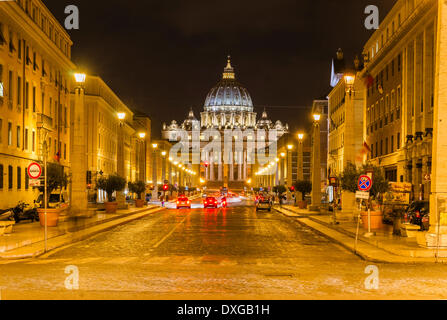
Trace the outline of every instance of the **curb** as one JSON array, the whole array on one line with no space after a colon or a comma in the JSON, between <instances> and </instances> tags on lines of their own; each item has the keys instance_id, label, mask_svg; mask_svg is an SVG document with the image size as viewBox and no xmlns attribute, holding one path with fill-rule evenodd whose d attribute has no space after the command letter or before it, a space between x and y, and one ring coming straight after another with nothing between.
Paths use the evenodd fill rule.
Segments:
<instances>
[{"instance_id":1,"label":"curb","mask_svg":"<svg viewBox=\"0 0 447 320\"><path fill-rule=\"evenodd\" d=\"M0 254L0 259L9 260L13 260L35 258L47 253L55 249L87 239L98 234L112 229L116 227L142 218L151 214L166 210L166 208L151 208L146 210L130 214L111 220L106 221L102 223L90 226L84 229L69 233L64 234L47 240L47 250L45 253L44 245L44 241L37 242L31 245L25 246L6 252Z\"/></svg>"},{"instance_id":2,"label":"curb","mask_svg":"<svg viewBox=\"0 0 447 320\"><path fill-rule=\"evenodd\" d=\"M368 242L364 241L359 238L357 244L357 248L355 248L355 238L326 225L320 221L311 217L307 217L303 215L299 215L283 208L274 208L275 210L288 217L295 218L296 222L303 226L311 229L318 234L334 242L363 259L363 260L380 263L398 263L409 264L432 263L447 263L447 259L443 258L439 258L437 262L435 258L416 258L405 256L400 256L373 245Z\"/></svg>"}]
</instances>

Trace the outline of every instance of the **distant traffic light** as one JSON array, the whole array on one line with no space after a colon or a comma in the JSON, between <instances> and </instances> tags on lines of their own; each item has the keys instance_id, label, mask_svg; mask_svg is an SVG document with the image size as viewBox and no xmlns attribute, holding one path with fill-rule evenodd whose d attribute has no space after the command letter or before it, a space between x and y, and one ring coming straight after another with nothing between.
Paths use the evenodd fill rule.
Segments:
<instances>
[{"instance_id":1,"label":"distant traffic light","mask_svg":"<svg viewBox=\"0 0 447 320\"><path fill-rule=\"evenodd\" d=\"M208 162L204 162L205 169L206 168L208 168L209 164Z\"/></svg>"},{"instance_id":2,"label":"distant traffic light","mask_svg":"<svg viewBox=\"0 0 447 320\"><path fill-rule=\"evenodd\" d=\"M163 191L168 191L169 189L169 185L168 184L164 184L163 187Z\"/></svg>"},{"instance_id":3,"label":"distant traffic light","mask_svg":"<svg viewBox=\"0 0 447 320\"><path fill-rule=\"evenodd\" d=\"M295 191L295 187L293 185L290 189L291 192L294 192Z\"/></svg>"}]
</instances>

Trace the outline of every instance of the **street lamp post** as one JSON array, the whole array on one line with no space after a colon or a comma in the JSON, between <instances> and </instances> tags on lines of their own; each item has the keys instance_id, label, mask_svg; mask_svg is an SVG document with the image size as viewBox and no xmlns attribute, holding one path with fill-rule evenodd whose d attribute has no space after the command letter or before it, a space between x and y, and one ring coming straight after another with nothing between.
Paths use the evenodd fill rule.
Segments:
<instances>
[{"instance_id":1,"label":"street lamp post","mask_svg":"<svg viewBox=\"0 0 447 320\"><path fill-rule=\"evenodd\" d=\"M118 142L117 151L117 174L121 177L125 178L124 159L124 125L126 117L126 112L118 112L117 115L119 122L119 132L117 133L118 137L117 138ZM126 200L124 194L121 192L117 192L116 197L118 204L118 208L122 209L126 209Z\"/></svg>"},{"instance_id":2,"label":"street lamp post","mask_svg":"<svg viewBox=\"0 0 447 320\"><path fill-rule=\"evenodd\" d=\"M146 144L147 142L145 138L146 138L146 133L142 132L140 133L139 134L139 138L141 139L144 151L142 153L143 158L144 156L144 160L142 161L140 161L140 180L146 182L147 180L146 170L147 152L146 148L147 150Z\"/></svg>"},{"instance_id":3,"label":"street lamp post","mask_svg":"<svg viewBox=\"0 0 447 320\"><path fill-rule=\"evenodd\" d=\"M72 112L72 135L73 139L71 139L71 180L70 195L71 213L86 211L88 207L87 186L87 177L86 134L85 101L85 93L84 84L86 79L86 75L82 73L76 73L74 76L76 84L75 90L74 105Z\"/></svg>"},{"instance_id":4,"label":"street lamp post","mask_svg":"<svg viewBox=\"0 0 447 320\"><path fill-rule=\"evenodd\" d=\"M158 199L158 186L157 167L157 153L158 145L154 143L153 145L152 143L153 153L153 167L152 180L154 185L154 189L152 195L152 199L153 201L157 201Z\"/></svg>"},{"instance_id":5,"label":"street lamp post","mask_svg":"<svg viewBox=\"0 0 447 320\"><path fill-rule=\"evenodd\" d=\"M297 176L297 180L300 181L304 180L304 174L303 169L304 171L303 154L303 148L304 134L300 133L298 135L298 151L297 149L298 157L298 161ZM302 199L302 195L301 192L298 192L298 195L299 199Z\"/></svg>"},{"instance_id":6,"label":"street lamp post","mask_svg":"<svg viewBox=\"0 0 447 320\"><path fill-rule=\"evenodd\" d=\"M320 124L321 114L314 114L314 122L313 126L314 134L313 151L313 155L312 186L312 203L310 207L310 211L319 211L321 206L321 170L320 147Z\"/></svg>"}]
</instances>

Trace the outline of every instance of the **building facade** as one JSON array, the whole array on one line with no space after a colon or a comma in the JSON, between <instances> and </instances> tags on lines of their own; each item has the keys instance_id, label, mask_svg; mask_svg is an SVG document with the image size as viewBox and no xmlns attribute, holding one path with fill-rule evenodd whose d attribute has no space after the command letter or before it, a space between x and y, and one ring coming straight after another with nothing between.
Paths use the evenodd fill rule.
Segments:
<instances>
[{"instance_id":1,"label":"building facade","mask_svg":"<svg viewBox=\"0 0 447 320\"><path fill-rule=\"evenodd\" d=\"M215 189L221 187L227 187L238 190L243 189L249 179L253 178L257 159L253 158L253 153L248 146L252 145L256 147L261 144L260 139L265 146L269 145L269 138L275 141L288 131L288 124L284 125L279 121L274 123L269 119L266 111L263 112L261 118L257 119L252 99L247 89L238 82L229 58L220 82L211 89L205 100L204 109L199 120L195 118L193 111L189 113L188 118L179 126L175 120L169 125L164 124L162 134L164 139L176 142L182 129L189 133L189 141L193 140L192 131L200 131L200 150L192 150L190 154L190 161L193 153L200 155L200 179L204 180L208 188ZM231 152L225 155L225 135L228 130L234 131L234 136L230 136ZM213 141L214 148L208 150L207 145ZM270 133L276 132L275 137L272 138Z\"/></svg>"},{"instance_id":2,"label":"building facade","mask_svg":"<svg viewBox=\"0 0 447 320\"><path fill-rule=\"evenodd\" d=\"M83 108L84 117L83 134L84 138L79 139L84 143L86 157L78 160L87 164L84 168L79 168L81 179L80 183L84 185L83 189L88 188L88 197L90 202L104 202L107 194L102 190L95 190L96 180L101 176L117 174L125 178L127 182L141 181L148 182L147 161L150 157L150 143L146 142L150 139L151 122L150 118L141 114L135 116L133 111L125 104L121 100L100 77L87 75L85 81L82 85L83 101L79 102L76 98L78 92L73 89L71 102L73 113L72 119L76 120L79 109ZM73 122L72 129L74 135L75 125ZM118 118L119 113L123 115L122 119ZM139 134L144 132L144 136ZM80 156L77 151L76 156ZM73 163L73 168L77 167Z\"/></svg>"},{"instance_id":3,"label":"building facade","mask_svg":"<svg viewBox=\"0 0 447 320\"><path fill-rule=\"evenodd\" d=\"M397 3L365 46L363 55L366 59L363 75L367 79L365 117L365 137L370 147L369 162L384 168L388 180L396 182L409 182L413 184L413 199L429 200L430 182L427 178L431 173L432 163L433 114L435 106L434 96L435 84L437 14L438 1L402 0Z\"/></svg>"},{"instance_id":4,"label":"building facade","mask_svg":"<svg viewBox=\"0 0 447 320\"><path fill-rule=\"evenodd\" d=\"M42 161L46 144L48 161L59 163L68 175L70 172L70 95L69 88L72 71L76 68L70 59L72 42L69 36L41 1L27 1L19 0L3 2L0 8L0 209L8 208L16 205L18 201L33 202L38 196L37 190L30 187L26 169L30 163Z\"/></svg>"}]
</instances>

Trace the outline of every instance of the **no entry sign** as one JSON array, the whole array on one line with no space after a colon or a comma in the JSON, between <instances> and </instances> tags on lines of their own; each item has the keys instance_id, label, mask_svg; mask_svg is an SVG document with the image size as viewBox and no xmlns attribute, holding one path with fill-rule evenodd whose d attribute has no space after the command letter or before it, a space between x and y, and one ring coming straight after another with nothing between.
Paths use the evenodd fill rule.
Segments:
<instances>
[{"instance_id":1,"label":"no entry sign","mask_svg":"<svg viewBox=\"0 0 447 320\"><path fill-rule=\"evenodd\" d=\"M365 192L367 192L371 190L373 184L371 179L369 176L363 175L359 178L358 186L359 190Z\"/></svg>"},{"instance_id":2,"label":"no entry sign","mask_svg":"<svg viewBox=\"0 0 447 320\"><path fill-rule=\"evenodd\" d=\"M30 178L31 179L39 179L42 173L42 169L40 165L37 163L33 163L29 165L28 170L28 175Z\"/></svg>"}]
</instances>

